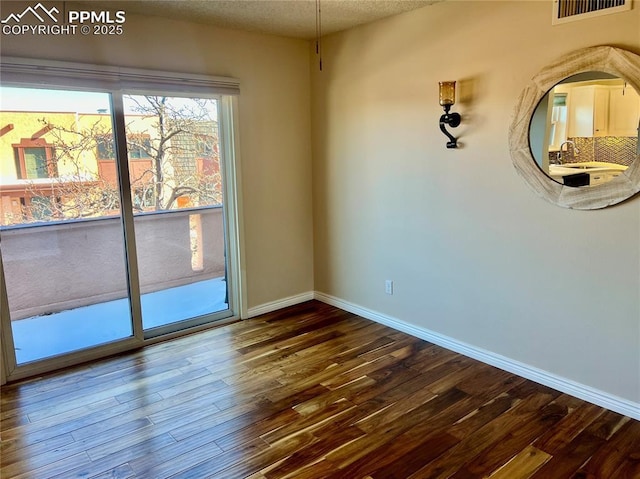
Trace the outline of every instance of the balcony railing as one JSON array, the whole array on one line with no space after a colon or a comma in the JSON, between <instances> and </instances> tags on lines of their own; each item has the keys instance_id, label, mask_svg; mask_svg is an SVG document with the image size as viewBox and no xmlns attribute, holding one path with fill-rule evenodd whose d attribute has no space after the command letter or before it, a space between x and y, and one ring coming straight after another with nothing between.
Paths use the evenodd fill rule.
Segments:
<instances>
[{"instance_id":1,"label":"balcony railing","mask_svg":"<svg viewBox=\"0 0 640 479\"><path fill-rule=\"evenodd\" d=\"M11 316L13 320L57 312L126 297L127 293L121 220L117 217L108 217L1 227L3 261ZM171 210L135 215L135 232L141 293L148 293L195 282L225 276L225 265L222 206Z\"/></svg>"}]
</instances>

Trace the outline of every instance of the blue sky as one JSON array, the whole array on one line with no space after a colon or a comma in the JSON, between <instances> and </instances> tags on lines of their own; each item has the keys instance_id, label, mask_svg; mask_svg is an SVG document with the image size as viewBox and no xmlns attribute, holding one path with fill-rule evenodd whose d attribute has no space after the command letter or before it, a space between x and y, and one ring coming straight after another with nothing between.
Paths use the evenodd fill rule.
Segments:
<instances>
[{"instance_id":1,"label":"blue sky","mask_svg":"<svg viewBox=\"0 0 640 479\"><path fill-rule=\"evenodd\" d=\"M0 111L62 112L83 113L98 113L100 109L106 113L110 111L110 94L102 92L90 92L33 88L0 87ZM189 104L192 100L176 97L172 97L170 101L176 108ZM215 100L209 100L207 109L211 118L217 117ZM124 105L126 114L136 114L133 102L127 100L126 95Z\"/></svg>"},{"instance_id":2,"label":"blue sky","mask_svg":"<svg viewBox=\"0 0 640 479\"><path fill-rule=\"evenodd\" d=\"M105 93L85 92L24 88L0 87L0 110L11 111L35 111L60 112L97 113L101 108L110 111L110 95Z\"/></svg>"}]
</instances>

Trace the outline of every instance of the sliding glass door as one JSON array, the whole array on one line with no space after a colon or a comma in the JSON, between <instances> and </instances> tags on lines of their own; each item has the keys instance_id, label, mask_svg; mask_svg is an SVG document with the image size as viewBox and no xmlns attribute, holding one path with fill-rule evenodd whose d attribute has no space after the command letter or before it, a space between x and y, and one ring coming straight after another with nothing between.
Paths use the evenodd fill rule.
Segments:
<instances>
[{"instance_id":1,"label":"sliding glass door","mask_svg":"<svg viewBox=\"0 0 640 479\"><path fill-rule=\"evenodd\" d=\"M144 95L124 95L124 102L128 161L134 217L136 247L140 285L143 329L163 333L183 326L183 322L198 323L203 316L228 311L222 176L220 157L218 103L217 99L188 98L172 96Z\"/></svg>"},{"instance_id":2,"label":"sliding glass door","mask_svg":"<svg viewBox=\"0 0 640 479\"><path fill-rule=\"evenodd\" d=\"M227 169L232 170L230 123L221 111L230 115L229 101L220 96L165 93L155 88L153 94L127 94L126 90L43 89L39 87L3 84L0 88L0 242L3 309L2 327L9 377L18 377L144 344L145 340L237 315L231 278L236 280L237 248L230 248L235 229L229 210L233 210L234 188Z\"/></svg>"},{"instance_id":3,"label":"sliding glass door","mask_svg":"<svg viewBox=\"0 0 640 479\"><path fill-rule=\"evenodd\" d=\"M113 136L110 95L105 93L19 88L2 88L0 154L2 175L0 179L1 218L0 235L2 258L16 363L18 365L100 345L134 336L128 292L123 229L120 211L119 180L115 173L107 182L92 154L96 147L96 138Z\"/></svg>"}]
</instances>

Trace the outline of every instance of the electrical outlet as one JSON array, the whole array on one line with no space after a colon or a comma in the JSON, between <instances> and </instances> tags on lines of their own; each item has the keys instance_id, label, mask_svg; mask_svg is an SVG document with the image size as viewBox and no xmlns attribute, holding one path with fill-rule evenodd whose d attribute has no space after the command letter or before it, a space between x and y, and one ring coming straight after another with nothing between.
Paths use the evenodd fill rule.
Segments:
<instances>
[{"instance_id":1,"label":"electrical outlet","mask_svg":"<svg viewBox=\"0 0 640 479\"><path fill-rule=\"evenodd\" d=\"M389 295L393 295L393 281L391 280L385 280L385 293Z\"/></svg>"}]
</instances>

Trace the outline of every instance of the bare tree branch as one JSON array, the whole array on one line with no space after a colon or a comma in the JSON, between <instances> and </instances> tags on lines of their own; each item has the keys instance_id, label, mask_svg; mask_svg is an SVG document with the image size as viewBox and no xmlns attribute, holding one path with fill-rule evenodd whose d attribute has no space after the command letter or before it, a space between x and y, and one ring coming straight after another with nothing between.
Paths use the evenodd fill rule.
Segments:
<instances>
[{"instance_id":1,"label":"bare tree branch","mask_svg":"<svg viewBox=\"0 0 640 479\"><path fill-rule=\"evenodd\" d=\"M126 134L132 199L136 211L171 209L175 207L222 204L222 182L219 168L218 129L213 100L179 99L162 96L125 96L133 113L126 116ZM63 172L51 178L51 190L46 198L35 181L30 187L30 195L41 200L32 201L30 216L40 218L61 219L101 216L118 213L120 206L115 164L111 166L110 161L115 161L116 151L110 124L103 116L85 122L76 121L71 124L54 124L45 117L39 121L47 128L48 141L54 144L55 153L48 169Z\"/></svg>"}]
</instances>

